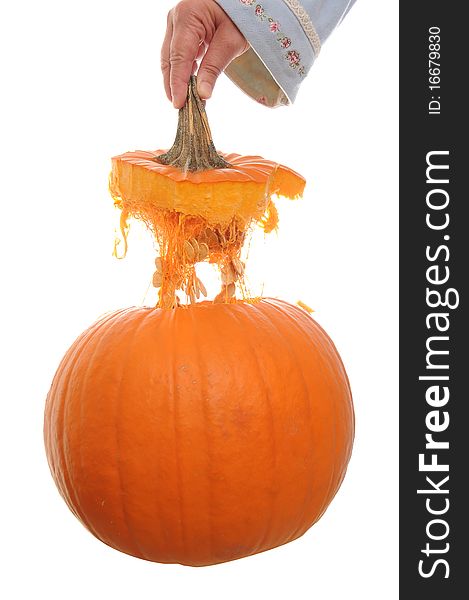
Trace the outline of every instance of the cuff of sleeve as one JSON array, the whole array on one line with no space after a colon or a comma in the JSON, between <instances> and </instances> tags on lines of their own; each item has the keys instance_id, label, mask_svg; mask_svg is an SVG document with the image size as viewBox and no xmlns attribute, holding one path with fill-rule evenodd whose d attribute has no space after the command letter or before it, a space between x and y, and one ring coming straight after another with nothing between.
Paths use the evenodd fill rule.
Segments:
<instances>
[{"instance_id":1,"label":"cuff of sleeve","mask_svg":"<svg viewBox=\"0 0 469 600\"><path fill-rule=\"evenodd\" d=\"M216 0L233 21L250 44L251 48L231 63L224 71L232 81L253 99L267 106L272 107L290 104L295 100L299 87L310 69L320 48L320 41L307 14L298 2L291 0L264 0L261 4L251 0Z\"/></svg>"}]
</instances>

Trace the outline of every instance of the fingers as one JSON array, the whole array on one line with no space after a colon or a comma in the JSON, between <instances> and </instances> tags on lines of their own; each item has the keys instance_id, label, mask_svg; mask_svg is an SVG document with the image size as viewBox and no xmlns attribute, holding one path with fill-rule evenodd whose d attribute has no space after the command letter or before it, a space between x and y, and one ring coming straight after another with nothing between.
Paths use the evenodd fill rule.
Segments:
<instances>
[{"instance_id":1,"label":"fingers","mask_svg":"<svg viewBox=\"0 0 469 600\"><path fill-rule=\"evenodd\" d=\"M187 6L182 4L168 12L167 28L161 51L161 67L166 95L176 108L181 108L186 100L189 78L197 69L197 61L202 55L204 51L204 45L201 39L200 27L188 23Z\"/></svg>"},{"instance_id":2,"label":"fingers","mask_svg":"<svg viewBox=\"0 0 469 600\"><path fill-rule=\"evenodd\" d=\"M175 108L181 108L184 104L186 99L188 82L192 72L193 64L196 59L200 41L199 35L195 31L188 29L182 29L175 26L173 32L170 51L170 87L173 104Z\"/></svg>"},{"instance_id":3,"label":"fingers","mask_svg":"<svg viewBox=\"0 0 469 600\"><path fill-rule=\"evenodd\" d=\"M170 102L172 99L170 84L170 49L173 32L172 10L168 15L167 27L166 32L161 51L161 68L163 76L164 86L165 92Z\"/></svg>"},{"instance_id":4,"label":"fingers","mask_svg":"<svg viewBox=\"0 0 469 600\"><path fill-rule=\"evenodd\" d=\"M198 93L202 99L207 99L211 97L216 80L233 59L237 57L245 48L246 43L242 35L237 30L233 32L233 26L230 22L219 27L216 31L213 37L206 53L200 65L198 73Z\"/></svg>"},{"instance_id":5,"label":"fingers","mask_svg":"<svg viewBox=\"0 0 469 600\"><path fill-rule=\"evenodd\" d=\"M198 90L203 100L210 97L217 78L229 63L246 49L247 43L241 33L218 5L210 0L205 3L201 0L196 1L182 0L169 12L166 32L161 51L161 65L166 95L177 109L184 105L187 95L187 87L190 76L197 71L197 61L201 59L208 44L208 49L198 71Z\"/></svg>"}]
</instances>

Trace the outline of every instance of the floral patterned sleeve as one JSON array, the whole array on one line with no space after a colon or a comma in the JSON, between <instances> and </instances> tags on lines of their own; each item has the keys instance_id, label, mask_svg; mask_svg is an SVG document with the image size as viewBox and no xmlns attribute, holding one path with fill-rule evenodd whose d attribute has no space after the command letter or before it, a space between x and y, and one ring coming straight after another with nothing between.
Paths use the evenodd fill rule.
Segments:
<instances>
[{"instance_id":1,"label":"floral patterned sleeve","mask_svg":"<svg viewBox=\"0 0 469 600\"><path fill-rule=\"evenodd\" d=\"M301 83L318 55L322 44L347 13L356 0L263 0L216 0L241 31L250 44L250 49L231 63L225 70L229 78L253 99L270 107L287 105L294 101Z\"/></svg>"}]
</instances>

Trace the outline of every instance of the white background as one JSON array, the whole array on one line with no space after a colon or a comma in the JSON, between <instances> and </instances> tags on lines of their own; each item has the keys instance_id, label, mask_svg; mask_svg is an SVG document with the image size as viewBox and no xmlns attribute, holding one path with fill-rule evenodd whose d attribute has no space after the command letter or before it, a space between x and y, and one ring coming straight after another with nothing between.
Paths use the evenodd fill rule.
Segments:
<instances>
[{"instance_id":1,"label":"white background","mask_svg":"<svg viewBox=\"0 0 469 600\"><path fill-rule=\"evenodd\" d=\"M240 599L279 598L338 600L344 597L387 600L397 598L397 9L396 3L360 0L325 45L294 106L271 111L252 102L222 76L208 109L215 141L220 150L260 154L291 166L306 176L309 183L303 202L281 204L281 234L272 237L251 261L253 287L265 280L264 293L307 302L338 346L350 376L355 400L357 427L354 451L345 482L325 516L302 539L272 551L231 563L199 569L148 563L119 553L96 541L68 511L49 476L42 440L43 404L57 363L72 340L106 310L142 303L152 274L152 243L144 232L134 227L128 259L119 262L111 257L116 216L106 189L110 156L132 149L152 149L172 143L177 115L164 96L158 57L170 0L107 0L70 2L43 0L2 3L0 22L1 78L1 320L1 552L0 594L7 600L30 598L66 599Z\"/></svg>"}]
</instances>

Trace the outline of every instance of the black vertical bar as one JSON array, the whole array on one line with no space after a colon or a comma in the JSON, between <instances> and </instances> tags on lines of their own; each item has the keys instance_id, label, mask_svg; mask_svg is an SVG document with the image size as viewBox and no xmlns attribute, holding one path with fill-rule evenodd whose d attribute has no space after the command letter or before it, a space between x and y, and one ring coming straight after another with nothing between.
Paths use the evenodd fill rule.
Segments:
<instances>
[{"instance_id":1,"label":"black vertical bar","mask_svg":"<svg viewBox=\"0 0 469 600\"><path fill-rule=\"evenodd\" d=\"M468 27L464 17L465 3L426 0L426 2L400 2L400 234L400 379L400 598L459 599L467 596L469 573L467 542L469 502L469 420L468 416L469 394L465 379L469 376L469 334L465 309L467 302L467 280L469 276L469 199L467 179L469 174L467 99L464 91L467 87Z\"/></svg>"}]
</instances>

